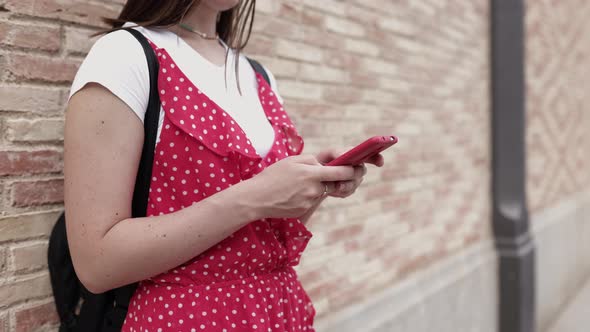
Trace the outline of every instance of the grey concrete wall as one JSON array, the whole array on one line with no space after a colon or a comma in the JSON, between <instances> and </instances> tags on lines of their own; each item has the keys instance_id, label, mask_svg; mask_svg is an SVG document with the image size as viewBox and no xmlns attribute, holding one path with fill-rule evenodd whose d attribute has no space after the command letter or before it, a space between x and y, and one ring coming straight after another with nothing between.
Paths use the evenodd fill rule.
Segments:
<instances>
[{"instance_id":1,"label":"grey concrete wall","mask_svg":"<svg viewBox=\"0 0 590 332\"><path fill-rule=\"evenodd\" d=\"M545 210L538 214L531 216L533 231L537 248L536 280L537 288L537 325L539 331L545 331L553 322L590 277L590 192L585 192L563 200L557 205Z\"/></svg>"},{"instance_id":2,"label":"grey concrete wall","mask_svg":"<svg viewBox=\"0 0 590 332\"><path fill-rule=\"evenodd\" d=\"M472 247L459 254L438 263L385 290L373 299L364 303L359 303L340 312L332 314L318 321L315 325L318 332L390 332L497 332L497 259L491 242Z\"/></svg>"}]
</instances>

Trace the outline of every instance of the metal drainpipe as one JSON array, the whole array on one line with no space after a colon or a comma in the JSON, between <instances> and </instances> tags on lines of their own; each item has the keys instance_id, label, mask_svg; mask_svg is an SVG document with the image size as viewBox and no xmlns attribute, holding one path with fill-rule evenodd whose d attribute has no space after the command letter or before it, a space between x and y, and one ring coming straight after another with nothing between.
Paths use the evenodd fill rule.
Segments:
<instances>
[{"instance_id":1,"label":"metal drainpipe","mask_svg":"<svg viewBox=\"0 0 590 332\"><path fill-rule=\"evenodd\" d=\"M525 149L525 130L526 126L525 103L524 61L524 7L523 0L491 0L491 52L492 136L492 174L493 228L499 260L499 332L535 332L535 247L529 229L529 218L526 199L525 182L526 184L525 167L526 158Z\"/></svg>"}]
</instances>

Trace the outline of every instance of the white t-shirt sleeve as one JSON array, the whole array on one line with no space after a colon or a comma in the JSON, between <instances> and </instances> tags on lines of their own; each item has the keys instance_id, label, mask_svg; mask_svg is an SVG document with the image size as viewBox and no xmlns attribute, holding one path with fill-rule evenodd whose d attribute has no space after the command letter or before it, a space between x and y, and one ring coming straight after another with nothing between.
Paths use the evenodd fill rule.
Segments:
<instances>
[{"instance_id":1,"label":"white t-shirt sleeve","mask_svg":"<svg viewBox=\"0 0 590 332\"><path fill-rule=\"evenodd\" d=\"M128 105L143 123L149 98L149 74L146 57L141 45L128 31L115 31L99 38L94 44L78 70L72 85L68 99L90 82L99 83Z\"/></svg>"}]
</instances>

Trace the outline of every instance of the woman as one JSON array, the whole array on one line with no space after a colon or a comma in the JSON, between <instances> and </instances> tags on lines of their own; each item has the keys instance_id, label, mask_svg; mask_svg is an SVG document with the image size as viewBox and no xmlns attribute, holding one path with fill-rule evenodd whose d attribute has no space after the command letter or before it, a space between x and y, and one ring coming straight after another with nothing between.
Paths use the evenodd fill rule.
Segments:
<instances>
[{"instance_id":1,"label":"woman","mask_svg":"<svg viewBox=\"0 0 590 332\"><path fill-rule=\"evenodd\" d=\"M366 171L365 165L329 167L321 165L340 155L332 149L316 155L301 155L303 142L283 108L272 73L270 87L240 53L247 42L254 13L255 0L170 0L164 1L128 0L118 20L110 20L114 28L134 26L149 39L160 63L159 90L162 105L146 218L131 218L131 199L143 141L143 121L149 93L149 77L143 49L127 31L113 31L99 38L81 66L72 85L66 118L65 143L65 199L68 237L74 266L83 284L92 292L98 293L138 281L139 285L131 301L122 331L313 331L314 308L292 269L312 235L304 225L326 196L346 197L354 192ZM377 156L370 162L378 166L383 164L382 156Z\"/></svg>"}]
</instances>

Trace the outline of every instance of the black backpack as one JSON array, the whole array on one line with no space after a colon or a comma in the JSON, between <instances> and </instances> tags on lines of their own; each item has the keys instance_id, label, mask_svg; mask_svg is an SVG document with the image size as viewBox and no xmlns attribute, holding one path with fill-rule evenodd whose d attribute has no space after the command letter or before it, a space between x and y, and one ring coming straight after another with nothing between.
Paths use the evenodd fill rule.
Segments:
<instances>
[{"instance_id":1,"label":"black backpack","mask_svg":"<svg viewBox=\"0 0 590 332\"><path fill-rule=\"evenodd\" d=\"M94 294L90 292L83 286L75 272L69 251L65 223L65 212L61 213L51 232L48 249L48 265L55 304L60 321L59 332L120 332L126 316L129 302L137 286L137 282L98 294ZM124 29L132 34L142 45L148 62L150 82L150 90L149 101L144 121L144 132L145 138L132 201L132 217L146 217L147 204L158 124L160 103L157 85L159 65L153 50L145 37L139 32L133 29L128 28ZM255 60L247 58L254 70L262 75L266 82L270 84L269 78L263 67Z\"/></svg>"}]
</instances>

